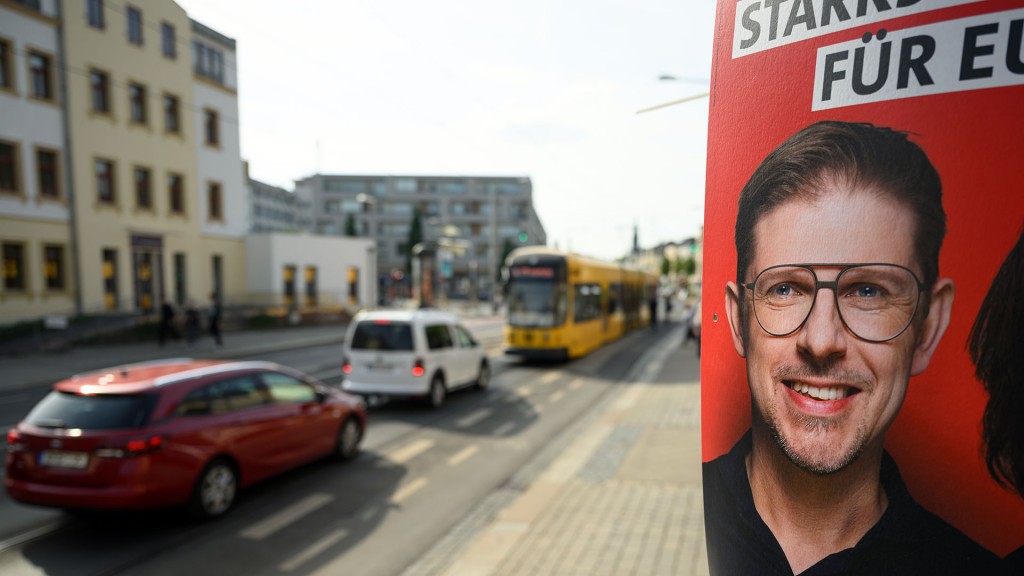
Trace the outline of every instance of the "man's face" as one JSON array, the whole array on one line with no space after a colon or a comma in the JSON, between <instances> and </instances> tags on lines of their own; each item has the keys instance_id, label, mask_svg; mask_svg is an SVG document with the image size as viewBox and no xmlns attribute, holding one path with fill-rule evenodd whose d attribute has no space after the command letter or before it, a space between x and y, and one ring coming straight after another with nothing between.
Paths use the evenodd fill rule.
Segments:
<instances>
[{"instance_id":1,"label":"man's face","mask_svg":"<svg viewBox=\"0 0 1024 576\"><path fill-rule=\"evenodd\" d=\"M746 319L741 354L746 356L749 385L756 415L791 461L802 469L821 474L836 472L853 462L867 448L881 449L884 433L896 416L907 391L920 323L916 322L895 339L878 344L860 340L844 327L836 308L833 290L822 288L803 327L786 337L773 337L762 330L753 316L749 290L738 291ZM758 273L772 265L812 263L891 263L908 267L920 278L922 274L913 252L914 219L912 213L897 201L869 190L832 183L824 187L816 201L793 200L778 207L761 219L755 227L756 248L750 271L740 282L752 282ZM840 268L816 268L819 281L836 280Z\"/></svg>"}]
</instances>

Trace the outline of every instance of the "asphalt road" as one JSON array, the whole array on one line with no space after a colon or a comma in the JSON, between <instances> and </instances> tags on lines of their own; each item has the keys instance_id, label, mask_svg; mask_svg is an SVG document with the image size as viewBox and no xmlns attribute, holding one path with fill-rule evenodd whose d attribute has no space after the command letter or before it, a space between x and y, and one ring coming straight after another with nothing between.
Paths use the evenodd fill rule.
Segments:
<instances>
[{"instance_id":1,"label":"asphalt road","mask_svg":"<svg viewBox=\"0 0 1024 576\"><path fill-rule=\"evenodd\" d=\"M506 484L561 432L585 415L624 377L657 335L644 330L573 363L531 365L500 353L500 323L473 326L475 334L492 350L493 380L487 391L455 391L440 410L432 411L415 402L388 402L371 406L368 430L360 457L350 463L317 462L242 491L233 511L213 522L195 523L174 512L80 515L19 505L0 494L0 575L48 574L52 576L222 574L330 574L395 575L414 562L486 497ZM259 356L309 372L329 384L340 382L338 346L320 346ZM17 421L44 392L32 390L0 395L0 423Z\"/></svg>"}]
</instances>

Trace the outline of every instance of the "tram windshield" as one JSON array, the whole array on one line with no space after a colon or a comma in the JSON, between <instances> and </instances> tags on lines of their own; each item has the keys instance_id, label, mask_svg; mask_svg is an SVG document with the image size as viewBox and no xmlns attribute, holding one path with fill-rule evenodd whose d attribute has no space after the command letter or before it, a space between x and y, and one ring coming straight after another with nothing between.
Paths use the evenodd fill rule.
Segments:
<instances>
[{"instance_id":1,"label":"tram windshield","mask_svg":"<svg viewBox=\"0 0 1024 576\"><path fill-rule=\"evenodd\" d=\"M567 306L566 301L567 297L564 283L557 280L558 276L552 268L522 267L512 267L510 271L508 291L508 324L517 327L554 327L565 323Z\"/></svg>"}]
</instances>

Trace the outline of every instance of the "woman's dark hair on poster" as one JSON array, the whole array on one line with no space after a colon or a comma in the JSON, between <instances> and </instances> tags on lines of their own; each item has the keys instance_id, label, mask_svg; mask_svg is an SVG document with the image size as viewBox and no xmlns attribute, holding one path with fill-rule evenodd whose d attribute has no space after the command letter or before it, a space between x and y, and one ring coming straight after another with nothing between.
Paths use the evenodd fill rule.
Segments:
<instances>
[{"instance_id":1,"label":"woman's dark hair on poster","mask_svg":"<svg viewBox=\"0 0 1024 576\"><path fill-rule=\"evenodd\" d=\"M968 348L976 369L975 373L989 394L982 422L982 433L987 467L993 478L1000 484L1015 491L1024 498L1024 229L997 273L981 306L968 340Z\"/></svg>"}]
</instances>

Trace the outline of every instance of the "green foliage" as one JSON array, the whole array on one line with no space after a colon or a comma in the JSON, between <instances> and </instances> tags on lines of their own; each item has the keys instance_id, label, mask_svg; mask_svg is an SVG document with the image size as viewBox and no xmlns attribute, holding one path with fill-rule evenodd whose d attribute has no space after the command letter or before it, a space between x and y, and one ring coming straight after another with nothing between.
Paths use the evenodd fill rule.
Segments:
<instances>
[{"instance_id":1,"label":"green foliage","mask_svg":"<svg viewBox=\"0 0 1024 576\"><path fill-rule=\"evenodd\" d=\"M671 270L671 265L669 260L667 256L663 256L661 264L661 276L668 276Z\"/></svg>"},{"instance_id":2,"label":"green foliage","mask_svg":"<svg viewBox=\"0 0 1024 576\"><path fill-rule=\"evenodd\" d=\"M356 223L354 214L348 212L346 219L344 233L345 236L350 237L354 237L358 236L358 232L356 227Z\"/></svg>"},{"instance_id":3,"label":"green foliage","mask_svg":"<svg viewBox=\"0 0 1024 576\"><path fill-rule=\"evenodd\" d=\"M502 249L501 256L497 263L495 271L495 281L500 283L502 281L501 270L507 257L515 248L515 246L509 238L505 238Z\"/></svg>"}]
</instances>

